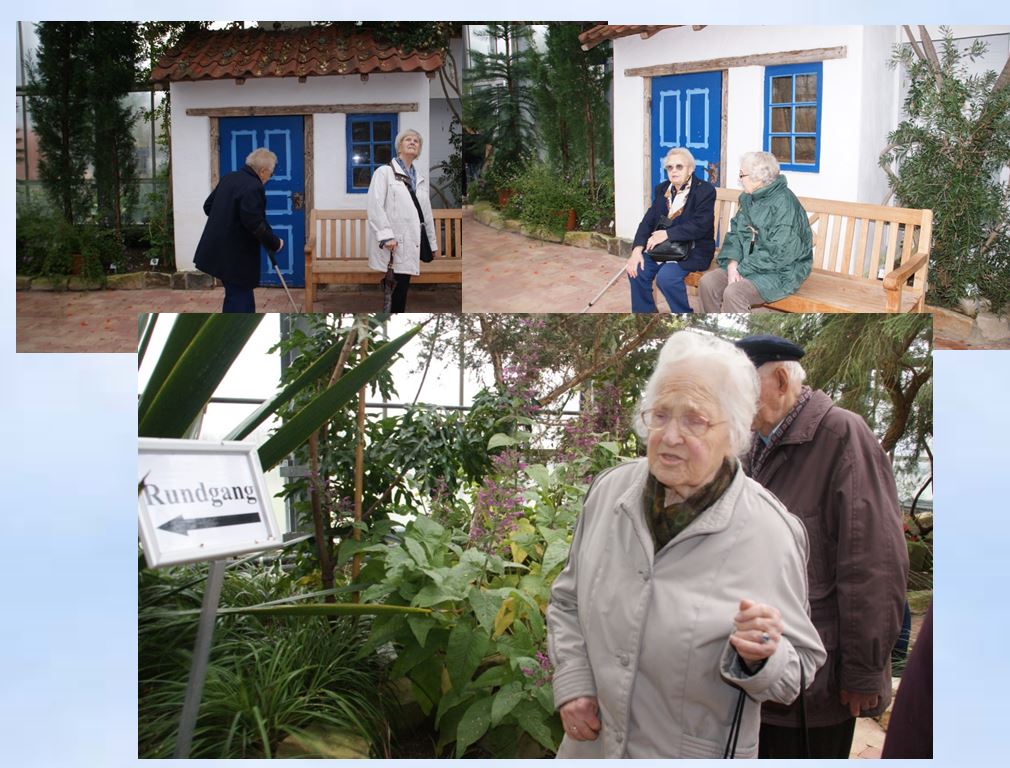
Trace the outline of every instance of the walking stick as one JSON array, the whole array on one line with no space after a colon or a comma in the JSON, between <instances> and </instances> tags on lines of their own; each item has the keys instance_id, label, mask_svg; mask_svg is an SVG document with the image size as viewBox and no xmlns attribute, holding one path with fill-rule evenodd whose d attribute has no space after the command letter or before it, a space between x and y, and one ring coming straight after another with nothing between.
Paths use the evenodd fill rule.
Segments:
<instances>
[{"instance_id":1,"label":"walking stick","mask_svg":"<svg viewBox=\"0 0 1010 768\"><path fill-rule=\"evenodd\" d=\"M612 287L612 286L626 271L625 267L622 267L599 293L582 309L580 313L585 313L602 297L604 293Z\"/></svg>"},{"instance_id":2,"label":"walking stick","mask_svg":"<svg viewBox=\"0 0 1010 768\"><path fill-rule=\"evenodd\" d=\"M289 299L294 313L298 313L301 311L295 303L291 293L285 281L273 254L268 251L268 257Z\"/></svg>"}]
</instances>

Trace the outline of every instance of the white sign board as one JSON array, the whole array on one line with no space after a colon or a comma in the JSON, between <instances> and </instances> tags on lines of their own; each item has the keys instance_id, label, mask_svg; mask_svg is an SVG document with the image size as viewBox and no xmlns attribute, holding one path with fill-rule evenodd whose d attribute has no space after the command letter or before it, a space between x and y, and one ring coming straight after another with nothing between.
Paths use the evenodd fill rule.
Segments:
<instances>
[{"instance_id":1,"label":"white sign board","mask_svg":"<svg viewBox=\"0 0 1010 768\"><path fill-rule=\"evenodd\" d=\"M222 558L278 546L283 541L273 516L263 473L255 444L236 442L204 442L193 440L140 438L138 476L139 523L140 537L148 564L152 568Z\"/></svg>"}]
</instances>

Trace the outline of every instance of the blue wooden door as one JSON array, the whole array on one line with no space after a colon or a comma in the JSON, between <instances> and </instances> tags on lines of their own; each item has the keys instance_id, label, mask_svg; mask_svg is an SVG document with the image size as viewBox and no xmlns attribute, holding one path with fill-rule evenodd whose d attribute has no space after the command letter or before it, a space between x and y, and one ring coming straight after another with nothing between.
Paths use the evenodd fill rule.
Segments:
<instances>
[{"instance_id":1,"label":"blue wooden door","mask_svg":"<svg viewBox=\"0 0 1010 768\"><path fill-rule=\"evenodd\" d=\"M275 153L278 159L273 176L265 186L268 222L276 235L284 240L284 247L274 256L288 285L304 286L304 246L305 234L303 118L299 116L277 116L273 117L256 117L222 118L220 122L220 172L222 176L243 166L249 153L258 148L263 147ZM261 248L261 285L279 285L280 281L269 260L265 249Z\"/></svg>"},{"instance_id":2,"label":"blue wooden door","mask_svg":"<svg viewBox=\"0 0 1010 768\"><path fill-rule=\"evenodd\" d=\"M668 179L662 164L667 152L673 147L683 147L689 150L696 161L696 174L718 186L721 180L720 163L721 151L722 73L717 71L658 77L652 77L651 130L652 186Z\"/></svg>"}]
</instances>

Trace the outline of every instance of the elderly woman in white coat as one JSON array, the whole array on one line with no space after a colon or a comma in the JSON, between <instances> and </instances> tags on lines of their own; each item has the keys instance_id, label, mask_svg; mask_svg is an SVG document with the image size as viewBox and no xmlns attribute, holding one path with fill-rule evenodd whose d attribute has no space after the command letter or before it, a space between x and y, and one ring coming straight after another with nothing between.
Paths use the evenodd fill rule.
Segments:
<instances>
[{"instance_id":1,"label":"elderly woman in white coat","mask_svg":"<svg viewBox=\"0 0 1010 768\"><path fill-rule=\"evenodd\" d=\"M395 143L397 155L389 164L377 168L372 177L368 191L366 244L370 268L383 272L387 271L391 260L396 281L392 297L392 312L404 312L411 275L419 275L421 259L430 260L439 254L427 180L413 164L420 153L423 141L417 130L407 129L398 134Z\"/></svg>"},{"instance_id":2,"label":"elderly woman in white coat","mask_svg":"<svg viewBox=\"0 0 1010 768\"><path fill-rule=\"evenodd\" d=\"M548 651L555 667L553 689L565 731L558 758L719 758L725 754L741 690L745 693L735 749L736 757L756 757L761 701L792 702L800 692L801 666L808 684L825 658L825 650L808 616L806 565L808 549L804 526L769 493L743 473L737 457L748 445L759 392L758 378L751 362L728 342L691 331L675 333L663 347L636 416L636 428L647 441L647 456L601 473L589 491L575 531L568 563L553 585L548 613Z\"/></svg>"}]
</instances>

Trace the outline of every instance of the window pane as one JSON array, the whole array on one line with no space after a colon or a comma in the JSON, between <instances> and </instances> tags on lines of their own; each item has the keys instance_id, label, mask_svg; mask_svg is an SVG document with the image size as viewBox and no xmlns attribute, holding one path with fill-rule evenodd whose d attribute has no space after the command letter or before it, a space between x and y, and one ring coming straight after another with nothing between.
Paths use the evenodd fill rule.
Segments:
<instances>
[{"instance_id":1,"label":"window pane","mask_svg":"<svg viewBox=\"0 0 1010 768\"><path fill-rule=\"evenodd\" d=\"M392 155L391 145L386 144L384 145L379 145L374 147L373 152L373 158L376 163L384 164L390 162Z\"/></svg>"},{"instance_id":2,"label":"window pane","mask_svg":"<svg viewBox=\"0 0 1010 768\"><path fill-rule=\"evenodd\" d=\"M372 162L371 157L371 149L368 144L358 145L357 144L353 146L352 157L352 164L356 165L361 164L367 164Z\"/></svg>"},{"instance_id":3,"label":"window pane","mask_svg":"<svg viewBox=\"0 0 1010 768\"><path fill-rule=\"evenodd\" d=\"M373 142L392 142L393 138L391 131L391 121L385 120L378 120L373 123Z\"/></svg>"},{"instance_id":4,"label":"window pane","mask_svg":"<svg viewBox=\"0 0 1010 768\"><path fill-rule=\"evenodd\" d=\"M778 133L790 132L792 129L792 108L784 107L786 108L772 108L772 123L771 132Z\"/></svg>"},{"instance_id":5,"label":"window pane","mask_svg":"<svg viewBox=\"0 0 1010 768\"><path fill-rule=\"evenodd\" d=\"M798 133L812 133L816 132L816 107L797 107L795 111L796 113L796 122L795 131Z\"/></svg>"},{"instance_id":6,"label":"window pane","mask_svg":"<svg viewBox=\"0 0 1010 768\"><path fill-rule=\"evenodd\" d=\"M369 123L362 121L356 121L352 123L351 129L352 141L358 142L359 141L368 142L370 139Z\"/></svg>"},{"instance_id":7,"label":"window pane","mask_svg":"<svg viewBox=\"0 0 1010 768\"><path fill-rule=\"evenodd\" d=\"M352 184L354 188L367 188L370 182L372 171L370 167L364 167L362 168L354 168L352 174Z\"/></svg>"},{"instance_id":8,"label":"window pane","mask_svg":"<svg viewBox=\"0 0 1010 768\"><path fill-rule=\"evenodd\" d=\"M780 163L791 163L790 140L788 137L773 137L771 140L771 152Z\"/></svg>"},{"instance_id":9,"label":"window pane","mask_svg":"<svg viewBox=\"0 0 1010 768\"><path fill-rule=\"evenodd\" d=\"M817 95L817 74L796 75L796 89L795 102L812 102L816 101Z\"/></svg>"},{"instance_id":10,"label":"window pane","mask_svg":"<svg viewBox=\"0 0 1010 768\"><path fill-rule=\"evenodd\" d=\"M814 164L815 158L816 141L814 137L797 137L795 140L795 151L796 155L795 159L795 163Z\"/></svg>"},{"instance_id":11,"label":"window pane","mask_svg":"<svg viewBox=\"0 0 1010 768\"><path fill-rule=\"evenodd\" d=\"M792 101L792 76L784 77L772 77L772 103L786 103Z\"/></svg>"}]
</instances>

